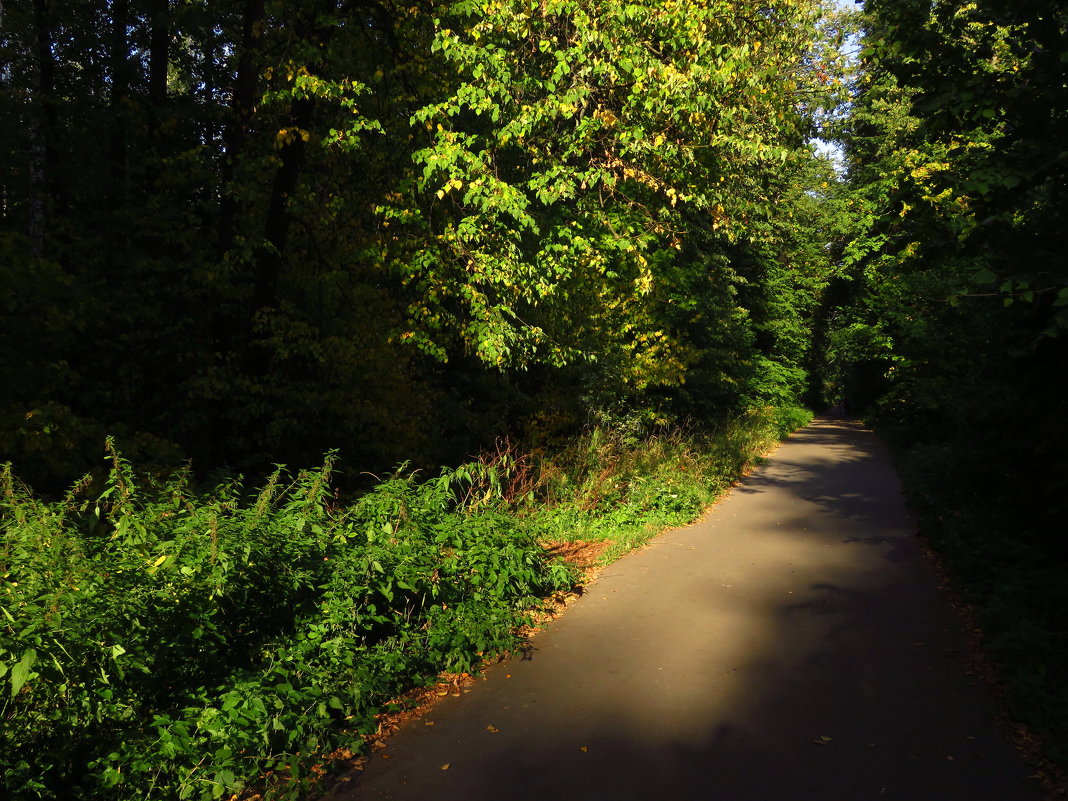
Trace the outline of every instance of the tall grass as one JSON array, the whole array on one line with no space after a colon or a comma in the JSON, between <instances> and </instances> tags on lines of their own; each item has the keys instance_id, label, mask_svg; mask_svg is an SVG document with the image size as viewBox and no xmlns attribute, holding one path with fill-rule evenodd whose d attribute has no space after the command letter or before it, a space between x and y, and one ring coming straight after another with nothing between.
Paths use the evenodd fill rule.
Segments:
<instances>
[{"instance_id":1,"label":"tall grass","mask_svg":"<svg viewBox=\"0 0 1068 801\"><path fill-rule=\"evenodd\" d=\"M524 453L506 439L458 474L469 483L463 500L468 508L495 508L513 514L544 543L606 541L601 560L606 563L641 545L666 528L691 522L788 431L808 421L811 414L762 408L715 426L691 426L647 430L632 422L594 426L560 451Z\"/></svg>"}]
</instances>

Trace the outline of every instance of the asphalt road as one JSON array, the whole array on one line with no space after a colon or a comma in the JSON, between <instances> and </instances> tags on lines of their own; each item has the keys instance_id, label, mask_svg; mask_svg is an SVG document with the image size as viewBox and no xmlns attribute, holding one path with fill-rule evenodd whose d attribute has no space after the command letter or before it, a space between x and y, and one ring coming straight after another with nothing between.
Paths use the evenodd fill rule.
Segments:
<instances>
[{"instance_id":1,"label":"asphalt road","mask_svg":"<svg viewBox=\"0 0 1068 801\"><path fill-rule=\"evenodd\" d=\"M404 727L360 774L349 775L329 797L334 801L528 801L700 799L711 801L1031 801L1042 797L1018 754L992 721L990 692L966 670L967 645L958 617L938 588L937 577L919 549L888 455L876 437L856 422L821 418L786 441L764 465L716 505L704 521L666 534L609 567L574 606L533 639L531 658L496 666L463 697L446 699L427 716Z\"/></svg>"}]
</instances>

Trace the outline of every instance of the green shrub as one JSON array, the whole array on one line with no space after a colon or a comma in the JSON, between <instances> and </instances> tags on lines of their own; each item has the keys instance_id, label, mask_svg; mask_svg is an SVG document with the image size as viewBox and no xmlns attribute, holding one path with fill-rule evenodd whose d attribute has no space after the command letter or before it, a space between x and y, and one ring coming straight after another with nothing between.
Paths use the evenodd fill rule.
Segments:
<instances>
[{"instance_id":1,"label":"green shrub","mask_svg":"<svg viewBox=\"0 0 1068 801\"><path fill-rule=\"evenodd\" d=\"M974 433L967 440L946 436L935 442L916 442L911 428L886 426L880 431L894 445L906 496L927 542L939 553L957 592L973 607L983 638L984 649L996 665L1004 694L1001 701L1011 719L1025 723L1041 741L1044 754L1063 768L1068 768L1068 687L1062 679L1068 672L1068 585L1064 582L1065 560L1049 547L1049 538L1060 537L1063 526L1052 528L1037 524L1026 506L1006 503L996 487L989 486L984 471L999 480L1004 466L997 463L1005 454L982 440L982 432Z\"/></svg>"},{"instance_id":2,"label":"green shrub","mask_svg":"<svg viewBox=\"0 0 1068 801\"><path fill-rule=\"evenodd\" d=\"M603 422L555 453L524 452L507 440L477 461L424 481L400 474L381 482L351 505L337 506L331 485L332 453L321 468L290 477L279 468L256 493L235 479L201 493L186 470L160 481L139 476L109 440L110 470L102 488L85 478L60 501L45 502L17 482L8 465L0 475L0 612L0 790L6 798L134 799L149 798L214 799L255 786L271 797L301 794L308 771L322 754L342 745L358 748L381 706L403 690L448 670L473 672L484 658L514 646L517 631L543 599L574 584L571 569L546 559L542 541L609 540L606 561L640 545L666 527L690 522L776 440L790 417L767 407L717 427L651 431L632 420Z\"/></svg>"},{"instance_id":3,"label":"green shrub","mask_svg":"<svg viewBox=\"0 0 1068 801\"><path fill-rule=\"evenodd\" d=\"M4 625L0 629L0 785L6 798L217 798L271 773L299 780L313 758L344 743L351 744L371 725L380 705L403 689L446 670L467 670L514 643L515 631L542 598L572 583L567 568L547 562L535 538L498 512L456 512L452 473L421 483L408 476L388 479L347 509L332 506L331 455L322 468L290 479L279 469L252 498L234 481L205 494L194 491L185 473L152 485L136 478L130 465L111 447L111 472L102 494L89 500L84 483L54 504L36 499L5 470L0 510ZM300 782L276 782L273 793L299 792Z\"/></svg>"}]
</instances>

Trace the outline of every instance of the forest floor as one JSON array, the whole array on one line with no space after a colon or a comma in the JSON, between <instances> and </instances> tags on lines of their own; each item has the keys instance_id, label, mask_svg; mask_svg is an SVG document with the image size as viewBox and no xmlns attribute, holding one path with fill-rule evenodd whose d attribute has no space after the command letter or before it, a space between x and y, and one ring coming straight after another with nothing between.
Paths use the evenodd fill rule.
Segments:
<instances>
[{"instance_id":1,"label":"forest floor","mask_svg":"<svg viewBox=\"0 0 1068 801\"><path fill-rule=\"evenodd\" d=\"M425 799L597 799L700 798L728 801L916 801L1031 801L1044 792L995 715L993 693L976 665L965 622L941 588L938 573L920 546L887 451L873 434L854 422L823 417L797 433L698 522L667 533L601 571L578 600L528 641L528 648L477 678L461 675L419 714L412 715L327 794L331 801Z\"/></svg>"}]
</instances>

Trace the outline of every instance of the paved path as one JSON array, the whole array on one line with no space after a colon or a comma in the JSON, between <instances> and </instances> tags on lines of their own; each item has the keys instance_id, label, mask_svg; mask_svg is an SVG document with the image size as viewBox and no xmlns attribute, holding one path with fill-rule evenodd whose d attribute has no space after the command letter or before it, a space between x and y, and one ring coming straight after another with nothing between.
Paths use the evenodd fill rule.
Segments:
<instances>
[{"instance_id":1,"label":"paved path","mask_svg":"<svg viewBox=\"0 0 1068 801\"><path fill-rule=\"evenodd\" d=\"M889 458L877 439L858 423L821 418L786 441L769 461L716 506L704 521L669 533L608 568L580 601L534 640L532 658L497 666L464 697L446 699L426 718L401 729L381 756L334 793L334 801L392 799L416 801L657 801L661 799L706 799L710 801L1030 801L1042 797L1013 748L991 724L988 692L966 675L959 621L938 589L936 576L919 551Z\"/></svg>"}]
</instances>

